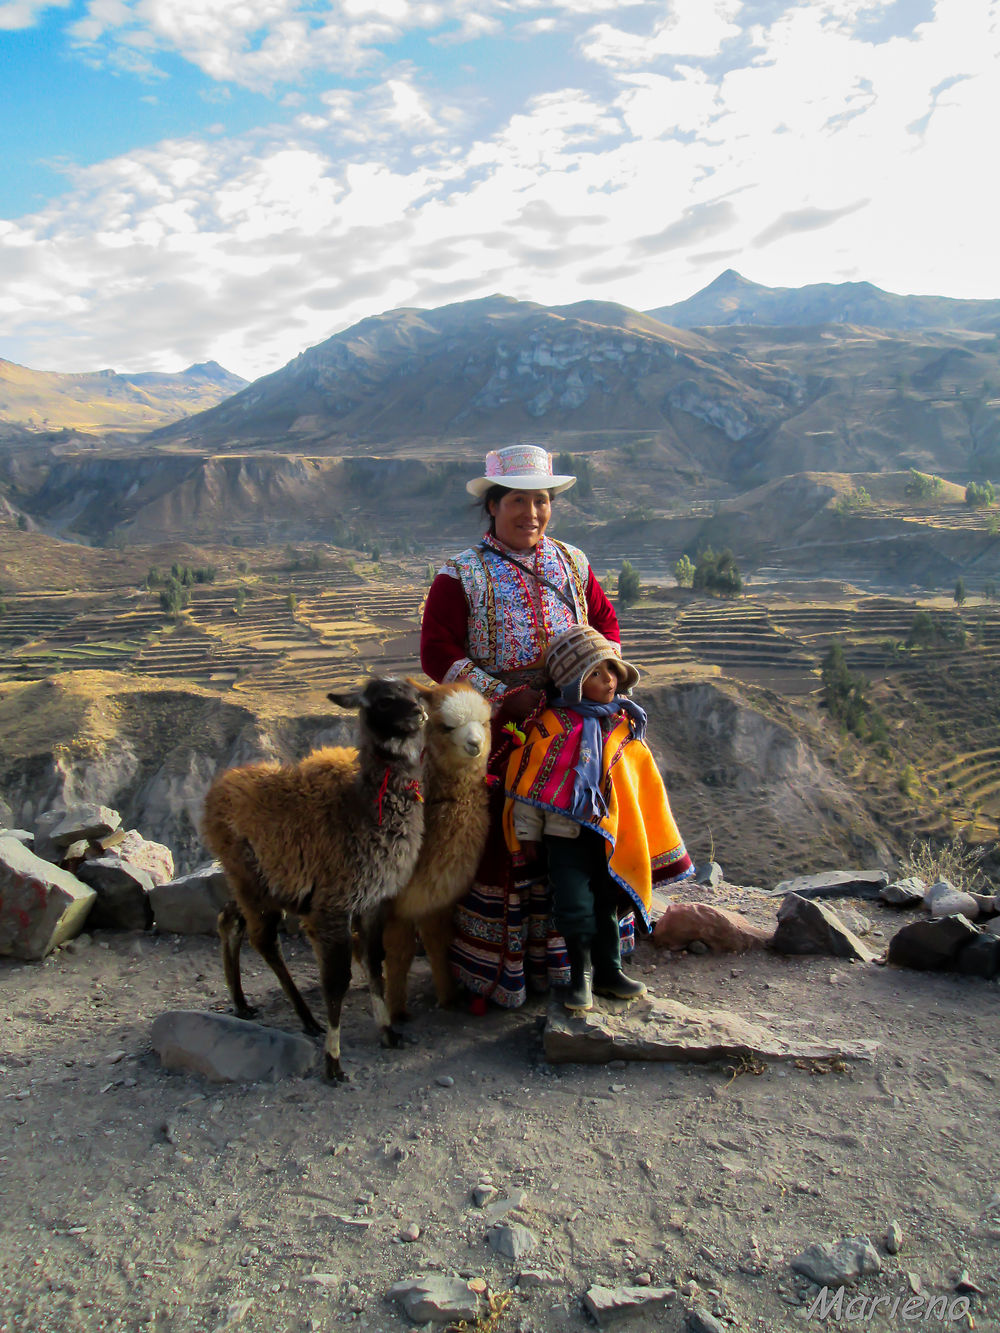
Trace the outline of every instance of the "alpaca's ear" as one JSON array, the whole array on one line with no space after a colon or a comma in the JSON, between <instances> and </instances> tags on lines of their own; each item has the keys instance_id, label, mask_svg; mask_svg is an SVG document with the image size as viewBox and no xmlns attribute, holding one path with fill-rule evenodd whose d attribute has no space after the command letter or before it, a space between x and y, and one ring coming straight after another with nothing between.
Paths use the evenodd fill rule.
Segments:
<instances>
[{"instance_id":1,"label":"alpaca's ear","mask_svg":"<svg viewBox=\"0 0 1000 1333\"><path fill-rule=\"evenodd\" d=\"M435 686L426 686L411 676L406 677L406 683L413 687L422 698L427 699L434 693Z\"/></svg>"},{"instance_id":2,"label":"alpaca's ear","mask_svg":"<svg viewBox=\"0 0 1000 1333\"><path fill-rule=\"evenodd\" d=\"M327 695L328 699L335 704L341 707L349 710L356 711L360 709L362 704L362 694L358 691L337 693L332 692Z\"/></svg>"}]
</instances>

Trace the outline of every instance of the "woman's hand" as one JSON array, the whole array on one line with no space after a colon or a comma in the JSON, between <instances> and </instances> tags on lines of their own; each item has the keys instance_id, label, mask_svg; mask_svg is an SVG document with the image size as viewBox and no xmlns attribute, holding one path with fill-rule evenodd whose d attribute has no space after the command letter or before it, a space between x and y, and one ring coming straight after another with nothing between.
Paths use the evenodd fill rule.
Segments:
<instances>
[{"instance_id":1,"label":"woman's hand","mask_svg":"<svg viewBox=\"0 0 1000 1333\"><path fill-rule=\"evenodd\" d=\"M542 691L529 688L522 688L510 692L505 696L500 713L502 720L522 721L537 711L544 701L545 696Z\"/></svg>"}]
</instances>

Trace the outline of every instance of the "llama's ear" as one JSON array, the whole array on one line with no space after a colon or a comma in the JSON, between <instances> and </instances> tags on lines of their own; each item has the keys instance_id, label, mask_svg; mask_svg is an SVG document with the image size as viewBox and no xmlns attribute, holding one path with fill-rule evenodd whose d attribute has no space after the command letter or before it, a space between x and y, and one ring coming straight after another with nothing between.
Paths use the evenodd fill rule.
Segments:
<instances>
[{"instance_id":1,"label":"llama's ear","mask_svg":"<svg viewBox=\"0 0 1000 1333\"><path fill-rule=\"evenodd\" d=\"M419 695L425 699L429 698L434 692L434 686L426 686L411 676L407 676L405 682L417 691Z\"/></svg>"},{"instance_id":2,"label":"llama's ear","mask_svg":"<svg viewBox=\"0 0 1000 1333\"><path fill-rule=\"evenodd\" d=\"M330 692L327 696L330 701L339 706L349 710L356 711L360 709L362 704L362 698L361 693L357 691L340 693Z\"/></svg>"}]
</instances>

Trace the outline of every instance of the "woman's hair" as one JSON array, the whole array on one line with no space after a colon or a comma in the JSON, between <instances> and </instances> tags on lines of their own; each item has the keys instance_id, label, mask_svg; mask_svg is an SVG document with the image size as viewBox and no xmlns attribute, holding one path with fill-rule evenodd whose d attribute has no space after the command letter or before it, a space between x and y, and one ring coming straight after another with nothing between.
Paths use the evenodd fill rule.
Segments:
<instances>
[{"instance_id":1,"label":"woman's hair","mask_svg":"<svg viewBox=\"0 0 1000 1333\"><path fill-rule=\"evenodd\" d=\"M485 492L477 506L489 521L489 533L495 536L495 518L490 509L490 504L494 502L499 503L503 496L511 492L512 488L499 484L494 484ZM536 488L546 490L551 504L553 497L552 492L546 488Z\"/></svg>"}]
</instances>

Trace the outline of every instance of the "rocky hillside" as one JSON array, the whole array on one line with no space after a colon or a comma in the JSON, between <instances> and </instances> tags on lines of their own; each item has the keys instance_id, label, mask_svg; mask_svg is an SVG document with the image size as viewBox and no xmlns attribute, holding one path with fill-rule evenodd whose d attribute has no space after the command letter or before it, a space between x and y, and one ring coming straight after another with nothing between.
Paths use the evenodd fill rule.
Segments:
<instances>
[{"instance_id":1,"label":"rocky hillside","mask_svg":"<svg viewBox=\"0 0 1000 1333\"><path fill-rule=\"evenodd\" d=\"M190 414L209 408L243 388L247 382L212 361L193 365L177 374L155 373L120 374L112 370L75 374L34 370L0 359L0 427L21 426L33 432L80 431L93 434L146 432Z\"/></svg>"},{"instance_id":2,"label":"rocky hillside","mask_svg":"<svg viewBox=\"0 0 1000 1333\"><path fill-rule=\"evenodd\" d=\"M887 330L958 329L1000 332L1000 300L963 300L937 296L897 295L865 282L809 284L800 288L774 288L756 284L730 268L691 298L647 312L654 319L686 329L726 325L814 326L825 324L854 324Z\"/></svg>"},{"instance_id":3,"label":"rocky hillside","mask_svg":"<svg viewBox=\"0 0 1000 1333\"><path fill-rule=\"evenodd\" d=\"M250 694L223 699L192 685L165 689L151 681L109 672L79 671L36 682L0 685L0 733L6 737L0 763L0 793L16 826L30 827L42 811L83 802L109 805L120 811L127 825L172 848L178 869L187 871L205 858L198 831L205 790L217 770L255 758L296 758L315 745L352 743L353 717L323 703L323 693L266 703ZM696 857L705 860L713 843L735 875L764 884L824 863L884 860L890 853L863 801L830 765L816 742L782 706L730 685L705 684L645 689L642 702L650 711L651 744L667 778L677 818Z\"/></svg>"},{"instance_id":4,"label":"rocky hillside","mask_svg":"<svg viewBox=\"0 0 1000 1333\"><path fill-rule=\"evenodd\" d=\"M156 434L149 443L215 450L277 445L305 450L414 439L508 438L518 434L559 431L664 432L665 443L680 454L730 446L773 426L801 401L802 387L795 376L726 351L695 334L672 329L625 307L595 301L550 308L499 296L429 310L401 309L370 318L306 351L278 372L262 378L221 406Z\"/></svg>"}]
</instances>

